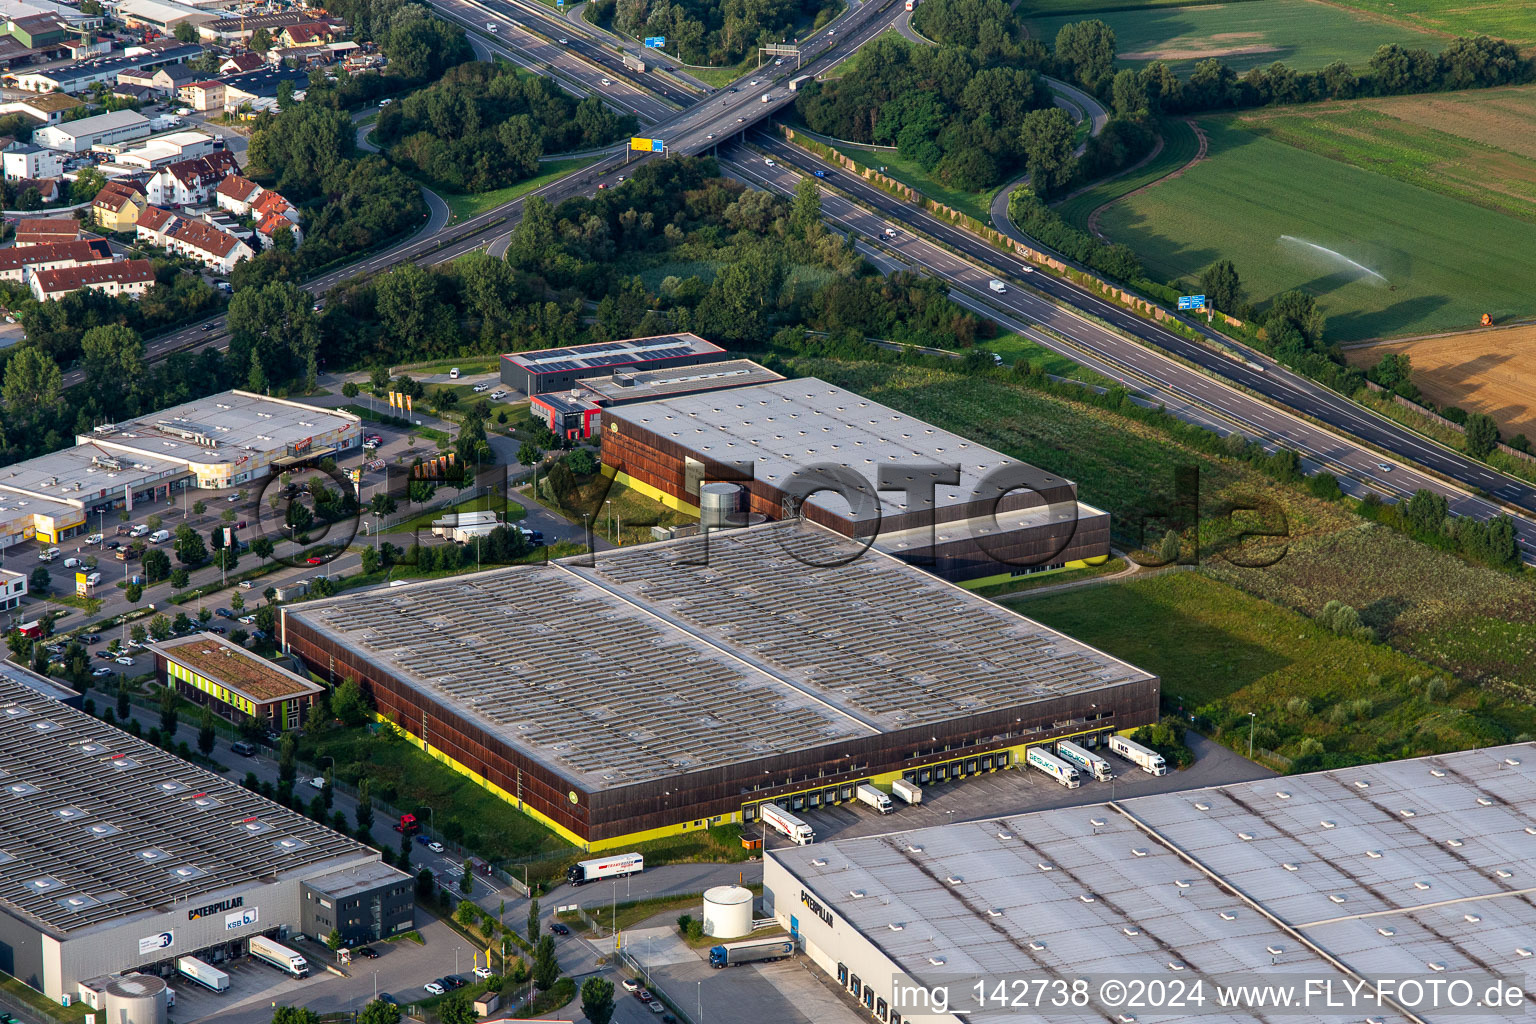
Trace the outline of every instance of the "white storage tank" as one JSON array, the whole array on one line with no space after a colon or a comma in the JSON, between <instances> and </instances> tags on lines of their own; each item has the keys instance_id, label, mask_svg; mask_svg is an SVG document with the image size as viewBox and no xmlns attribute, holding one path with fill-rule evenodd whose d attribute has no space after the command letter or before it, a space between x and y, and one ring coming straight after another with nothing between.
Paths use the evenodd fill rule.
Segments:
<instances>
[{"instance_id":1,"label":"white storage tank","mask_svg":"<svg viewBox=\"0 0 1536 1024\"><path fill-rule=\"evenodd\" d=\"M710 888L704 893L702 922L705 935L726 939L734 939L746 936L752 931L754 894L751 890L738 885L725 885Z\"/></svg>"},{"instance_id":2,"label":"white storage tank","mask_svg":"<svg viewBox=\"0 0 1536 1024\"><path fill-rule=\"evenodd\" d=\"M165 1024L167 1017L167 985L161 978L136 974L114 980L107 985L105 991L105 1024Z\"/></svg>"},{"instance_id":3,"label":"white storage tank","mask_svg":"<svg viewBox=\"0 0 1536 1024\"><path fill-rule=\"evenodd\" d=\"M745 503L745 490L740 484L721 481L703 483L699 488L700 504L700 524L705 530L741 524L741 512Z\"/></svg>"}]
</instances>

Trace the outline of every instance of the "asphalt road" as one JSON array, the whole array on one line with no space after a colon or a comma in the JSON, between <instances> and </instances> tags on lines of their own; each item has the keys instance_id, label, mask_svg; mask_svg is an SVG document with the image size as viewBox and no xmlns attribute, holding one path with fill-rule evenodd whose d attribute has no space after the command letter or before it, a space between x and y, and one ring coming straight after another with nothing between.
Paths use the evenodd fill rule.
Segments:
<instances>
[{"instance_id":1,"label":"asphalt road","mask_svg":"<svg viewBox=\"0 0 1536 1024\"><path fill-rule=\"evenodd\" d=\"M829 217L867 237L879 237L887 226L897 228L901 237L888 245L900 258L966 292L966 305L984 311L995 308L1051 329L1078 347L1123 368L1120 376L1134 386L1138 379L1172 390L1224 418L1283 444L1338 475L1346 475L1390 496L1405 496L1423 487L1446 496L1454 513L1483 520L1507 511L1493 501L1467 493L1415 468L1420 464L1525 509L1536 510L1536 489L1435 445L1266 359L1256 360L1264 369L1254 370L1141 319L1060 278L1030 270L1023 261L866 183L862 178L813 157L773 136L758 132L751 139L757 149L771 154L777 166L769 168L759 153L738 145L726 154L754 183L791 193L802 175L818 172L840 191L823 190L823 210ZM1516 518L1517 533L1528 550L1536 550L1536 521ZM987 282L1000 275L1009 281L1007 293L992 293ZM947 245L937 245L900 228L913 226ZM845 192L880 211L878 216L839 193ZM1083 313L1110 323L1133 338L1103 327ZM1398 456L1384 455L1354 441L1355 437ZM1194 370L1169 355L1197 364L1206 372ZM1239 387L1258 392L1272 401L1256 398ZM1325 423L1321 428L1303 416Z\"/></svg>"}]
</instances>

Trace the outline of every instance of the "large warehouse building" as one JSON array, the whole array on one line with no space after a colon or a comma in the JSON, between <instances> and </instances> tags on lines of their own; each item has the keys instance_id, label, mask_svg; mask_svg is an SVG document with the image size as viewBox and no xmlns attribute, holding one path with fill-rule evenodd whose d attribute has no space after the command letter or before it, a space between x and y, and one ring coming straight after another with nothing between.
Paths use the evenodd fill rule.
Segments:
<instances>
[{"instance_id":1,"label":"large warehouse building","mask_svg":"<svg viewBox=\"0 0 1536 1024\"><path fill-rule=\"evenodd\" d=\"M168 975L175 957L195 954L213 962L240 955L250 937L302 930L308 901L341 892L368 905L336 916L348 941L384 938L413 927L412 878L381 864L378 852L10 679L0 677L0 806L6 824L0 842L0 969L55 999L78 999L100 990L110 975L128 971Z\"/></svg>"},{"instance_id":2,"label":"large warehouse building","mask_svg":"<svg viewBox=\"0 0 1536 1024\"><path fill-rule=\"evenodd\" d=\"M1411 1015L1395 1001L1282 1010L1216 1006L1214 983L1331 983L1334 998L1365 979L1442 980L1501 975L1523 988L1536 948L1536 744L1524 744L1365 766L772 851L765 857L765 902L807 956L841 986L849 998L885 1024L1014 1022L1019 1020L1208 1021L1241 1024L1267 1020L1364 1022L1505 1021L1524 1010L1477 1006ZM1115 995L1098 984L1108 979L1191 988L1201 978L1208 1000L1160 1010L1093 1003L1064 1014L1033 1014L1011 999L1041 994L1033 983L1095 979L1091 992ZM917 996L947 989L947 1013Z\"/></svg>"},{"instance_id":3,"label":"large warehouse building","mask_svg":"<svg viewBox=\"0 0 1536 1024\"><path fill-rule=\"evenodd\" d=\"M830 530L797 519L606 553L592 567L579 558L377 590L283 608L282 645L327 680L358 679L374 698L380 714L419 745L585 847L601 849L726 822L753 820L765 800L800 809L852 799L857 782L888 783L901 777L957 778L1015 766L1026 745L1070 734L1088 741L1157 720L1159 689L1157 678Z\"/></svg>"},{"instance_id":4,"label":"large warehouse building","mask_svg":"<svg viewBox=\"0 0 1536 1024\"><path fill-rule=\"evenodd\" d=\"M236 390L216 394L122 423L105 425L78 437L73 447L0 468L0 550L34 536L51 543L98 527L96 516L148 502L165 503L185 488L220 489L240 486L291 466L361 446L361 419L349 413Z\"/></svg>"},{"instance_id":5,"label":"large warehouse building","mask_svg":"<svg viewBox=\"0 0 1536 1024\"><path fill-rule=\"evenodd\" d=\"M1110 550L1110 515L1078 501L1074 483L819 379L803 377L725 391L676 396L602 411L602 461L617 480L687 514L700 515L700 486L712 481L742 481L742 511L774 519L797 513L845 536L871 539L877 547L945 578L971 586L991 585L1032 573L1103 562Z\"/></svg>"},{"instance_id":6,"label":"large warehouse building","mask_svg":"<svg viewBox=\"0 0 1536 1024\"><path fill-rule=\"evenodd\" d=\"M606 377L616 372L628 372L711 363L728 359L725 350L691 333L673 334L507 354L501 356L500 377L503 383L529 396L571 388L579 381L594 377Z\"/></svg>"}]
</instances>

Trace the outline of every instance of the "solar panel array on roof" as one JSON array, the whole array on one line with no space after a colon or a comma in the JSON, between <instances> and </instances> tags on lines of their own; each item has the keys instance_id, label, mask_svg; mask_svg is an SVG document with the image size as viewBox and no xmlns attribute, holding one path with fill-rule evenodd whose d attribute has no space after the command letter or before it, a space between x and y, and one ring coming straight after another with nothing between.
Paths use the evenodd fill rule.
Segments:
<instances>
[{"instance_id":1,"label":"solar panel array on roof","mask_svg":"<svg viewBox=\"0 0 1536 1024\"><path fill-rule=\"evenodd\" d=\"M550 374L644 361L672 359L711 353L723 353L723 349L695 335L685 333L654 337L595 343L588 345L549 349L510 354L508 358L536 374Z\"/></svg>"},{"instance_id":2,"label":"solar panel array on roof","mask_svg":"<svg viewBox=\"0 0 1536 1024\"><path fill-rule=\"evenodd\" d=\"M255 880L272 880L294 869L369 852L352 840L79 711L50 700L0 676L0 814L6 823L0 839L0 907L63 933L144 911L165 911L172 903Z\"/></svg>"}]
</instances>

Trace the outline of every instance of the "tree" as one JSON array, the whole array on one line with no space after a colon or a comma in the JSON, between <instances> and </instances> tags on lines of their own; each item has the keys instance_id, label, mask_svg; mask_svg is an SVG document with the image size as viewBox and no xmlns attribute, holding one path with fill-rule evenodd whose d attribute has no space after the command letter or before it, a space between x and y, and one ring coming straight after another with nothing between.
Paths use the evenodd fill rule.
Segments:
<instances>
[{"instance_id":1,"label":"tree","mask_svg":"<svg viewBox=\"0 0 1536 1024\"><path fill-rule=\"evenodd\" d=\"M614 992L613 983L607 979L596 977L589 977L583 984L580 990L583 1014L591 1024L610 1024L615 1011Z\"/></svg>"},{"instance_id":2,"label":"tree","mask_svg":"<svg viewBox=\"0 0 1536 1024\"><path fill-rule=\"evenodd\" d=\"M126 326L114 323L92 327L81 335L81 364L93 392L107 414L115 417L127 411L129 402L139 393L146 371L143 344L138 332Z\"/></svg>"},{"instance_id":3,"label":"tree","mask_svg":"<svg viewBox=\"0 0 1536 1024\"><path fill-rule=\"evenodd\" d=\"M532 466L536 464L543 458L544 452L530 441L525 441L520 445L517 455L517 459L520 464L527 466Z\"/></svg>"},{"instance_id":4,"label":"tree","mask_svg":"<svg viewBox=\"0 0 1536 1024\"><path fill-rule=\"evenodd\" d=\"M443 1024L476 1024L479 1018L467 996L461 993L452 993L438 1007L437 1012L439 1021Z\"/></svg>"},{"instance_id":5,"label":"tree","mask_svg":"<svg viewBox=\"0 0 1536 1024\"><path fill-rule=\"evenodd\" d=\"M181 22L175 26L173 34L177 40L183 43L192 43L197 41L198 37L198 33L196 27L189 22Z\"/></svg>"},{"instance_id":6,"label":"tree","mask_svg":"<svg viewBox=\"0 0 1536 1024\"><path fill-rule=\"evenodd\" d=\"M120 681L117 687L115 708L117 718L121 721L127 721L130 711L130 696L126 684Z\"/></svg>"},{"instance_id":7,"label":"tree","mask_svg":"<svg viewBox=\"0 0 1536 1024\"><path fill-rule=\"evenodd\" d=\"M138 644L142 644L148 640L148 633L145 627L142 623L137 623L130 628L130 637L132 641Z\"/></svg>"},{"instance_id":8,"label":"tree","mask_svg":"<svg viewBox=\"0 0 1536 1024\"><path fill-rule=\"evenodd\" d=\"M18 347L6 363L0 393L15 420L24 424L36 424L43 418L57 413L62 403L62 374L58 365L50 356L38 348L29 345Z\"/></svg>"},{"instance_id":9,"label":"tree","mask_svg":"<svg viewBox=\"0 0 1536 1024\"><path fill-rule=\"evenodd\" d=\"M296 748L297 740L292 732L284 732L278 743L280 779L285 785L292 785L296 777Z\"/></svg>"},{"instance_id":10,"label":"tree","mask_svg":"<svg viewBox=\"0 0 1536 1024\"><path fill-rule=\"evenodd\" d=\"M1220 260L1202 273L1202 286L1210 307L1229 313L1236 309L1241 300L1241 289L1239 276L1234 264L1229 260Z\"/></svg>"},{"instance_id":11,"label":"tree","mask_svg":"<svg viewBox=\"0 0 1536 1024\"><path fill-rule=\"evenodd\" d=\"M807 177L801 179L796 188L791 217L791 225L800 236L809 239L816 237L822 228L820 190L814 178Z\"/></svg>"},{"instance_id":12,"label":"tree","mask_svg":"<svg viewBox=\"0 0 1536 1024\"><path fill-rule=\"evenodd\" d=\"M1075 143L1075 128L1069 114L1060 108L1053 107L1047 110L1035 110L1025 116L1020 132L1020 141L1025 157L1031 185L1036 195L1047 196L1052 194L1070 179Z\"/></svg>"},{"instance_id":13,"label":"tree","mask_svg":"<svg viewBox=\"0 0 1536 1024\"><path fill-rule=\"evenodd\" d=\"M161 731L169 736L174 735L178 726L179 714L179 698L174 689L168 686L161 689L159 697L159 707Z\"/></svg>"},{"instance_id":14,"label":"tree","mask_svg":"<svg viewBox=\"0 0 1536 1024\"><path fill-rule=\"evenodd\" d=\"M130 604L136 604L142 599L143 593L143 585L136 583L129 583L124 590L124 595Z\"/></svg>"},{"instance_id":15,"label":"tree","mask_svg":"<svg viewBox=\"0 0 1536 1024\"><path fill-rule=\"evenodd\" d=\"M530 900L527 916L526 931L529 943L538 942L539 934L540 908L536 897Z\"/></svg>"},{"instance_id":16,"label":"tree","mask_svg":"<svg viewBox=\"0 0 1536 1024\"><path fill-rule=\"evenodd\" d=\"M172 620L165 614L157 614L150 620L149 631L154 640L158 642L167 639L173 630Z\"/></svg>"},{"instance_id":17,"label":"tree","mask_svg":"<svg viewBox=\"0 0 1536 1024\"><path fill-rule=\"evenodd\" d=\"M206 757L211 756L216 745L216 737L215 718L211 707L205 706L202 710L200 717L197 745L201 753Z\"/></svg>"},{"instance_id":18,"label":"tree","mask_svg":"<svg viewBox=\"0 0 1536 1024\"><path fill-rule=\"evenodd\" d=\"M29 575L29 591L33 593L47 593L51 582L51 576L46 567L38 566Z\"/></svg>"},{"instance_id":19,"label":"tree","mask_svg":"<svg viewBox=\"0 0 1536 1024\"><path fill-rule=\"evenodd\" d=\"M186 588L190 581L190 571L184 566L178 566L171 573L169 578L171 585L174 589L181 590Z\"/></svg>"},{"instance_id":20,"label":"tree","mask_svg":"<svg viewBox=\"0 0 1536 1024\"><path fill-rule=\"evenodd\" d=\"M1496 450L1500 438L1497 423L1488 415L1481 413L1470 413L1464 426L1466 451L1474 458L1485 459Z\"/></svg>"},{"instance_id":21,"label":"tree","mask_svg":"<svg viewBox=\"0 0 1536 1024\"><path fill-rule=\"evenodd\" d=\"M357 801L355 809L355 821L360 835L366 835L371 832L373 826L375 813L371 793L371 780L365 776L359 783Z\"/></svg>"},{"instance_id":22,"label":"tree","mask_svg":"<svg viewBox=\"0 0 1536 1024\"><path fill-rule=\"evenodd\" d=\"M1100 81L1111 73L1116 56L1116 38L1114 30L1104 22L1097 19L1064 24L1058 32L1055 43L1055 54L1058 62L1071 72L1081 84L1091 90L1096 90Z\"/></svg>"},{"instance_id":23,"label":"tree","mask_svg":"<svg viewBox=\"0 0 1536 1024\"><path fill-rule=\"evenodd\" d=\"M372 707L366 694L362 689L358 681L349 677L344 679L334 690L331 700L331 708L334 716L350 727L361 726L371 717Z\"/></svg>"},{"instance_id":24,"label":"tree","mask_svg":"<svg viewBox=\"0 0 1536 1024\"><path fill-rule=\"evenodd\" d=\"M1117 116L1124 118L1139 119L1145 117L1149 111L1151 104L1147 83L1139 71L1132 69L1123 69L1115 74L1112 85L1112 103Z\"/></svg>"},{"instance_id":25,"label":"tree","mask_svg":"<svg viewBox=\"0 0 1536 1024\"><path fill-rule=\"evenodd\" d=\"M358 385L354 381L345 381L342 387L343 396L349 399L356 398L360 392Z\"/></svg>"},{"instance_id":26,"label":"tree","mask_svg":"<svg viewBox=\"0 0 1536 1024\"><path fill-rule=\"evenodd\" d=\"M274 551L274 543L270 538L264 537L257 537L251 541L251 550L258 558L260 562L264 563L267 558L271 557Z\"/></svg>"},{"instance_id":27,"label":"tree","mask_svg":"<svg viewBox=\"0 0 1536 1024\"><path fill-rule=\"evenodd\" d=\"M463 863L459 886L460 892L467 897L471 895L473 891L473 874L471 862L467 858Z\"/></svg>"},{"instance_id":28,"label":"tree","mask_svg":"<svg viewBox=\"0 0 1536 1024\"><path fill-rule=\"evenodd\" d=\"M320 1024L321 1019L317 1012L308 1008L283 1006L275 1009L271 1024Z\"/></svg>"},{"instance_id":29,"label":"tree","mask_svg":"<svg viewBox=\"0 0 1536 1024\"><path fill-rule=\"evenodd\" d=\"M341 948L344 941L343 937L339 930L333 927L326 937L325 943L333 952Z\"/></svg>"},{"instance_id":30,"label":"tree","mask_svg":"<svg viewBox=\"0 0 1536 1024\"><path fill-rule=\"evenodd\" d=\"M559 965L556 958L554 938L548 934L538 938L535 950L532 972L534 983L539 990L547 990L553 987L559 978Z\"/></svg>"},{"instance_id":31,"label":"tree","mask_svg":"<svg viewBox=\"0 0 1536 1024\"><path fill-rule=\"evenodd\" d=\"M267 28L257 28L252 34L248 44L250 50L257 53L264 53L272 48L272 40Z\"/></svg>"},{"instance_id":32,"label":"tree","mask_svg":"<svg viewBox=\"0 0 1536 1024\"><path fill-rule=\"evenodd\" d=\"M239 591L235 591L230 597L229 601L231 610L237 615L244 611L246 606L244 597Z\"/></svg>"},{"instance_id":33,"label":"tree","mask_svg":"<svg viewBox=\"0 0 1536 1024\"><path fill-rule=\"evenodd\" d=\"M403 1017L403 1011L398 1005L378 1000L373 1000L365 1005L358 1013L356 1024L401 1024Z\"/></svg>"},{"instance_id":34,"label":"tree","mask_svg":"<svg viewBox=\"0 0 1536 1024\"><path fill-rule=\"evenodd\" d=\"M191 568L200 567L209 560L208 552L202 536L185 523L177 528L174 549L178 561Z\"/></svg>"},{"instance_id":35,"label":"tree","mask_svg":"<svg viewBox=\"0 0 1536 1024\"><path fill-rule=\"evenodd\" d=\"M171 564L169 556L162 550L155 548L145 550L142 559L142 566L146 580L150 583L155 583L166 579L171 571Z\"/></svg>"},{"instance_id":36,"label":"tree","mask_svg":"<svg viewBox=\"0 0 1536 1024\"><path fill-rule=\"evenodd\" d=\"M1277 296L1265 316L1266 324L1272 333L1279 329L1290 327L1309 343L1316 345L1323 338L1324 315L1316 309L1316 301L1311 295L1299 290L1291 290Z\"/></svg>"}]
</instances>

